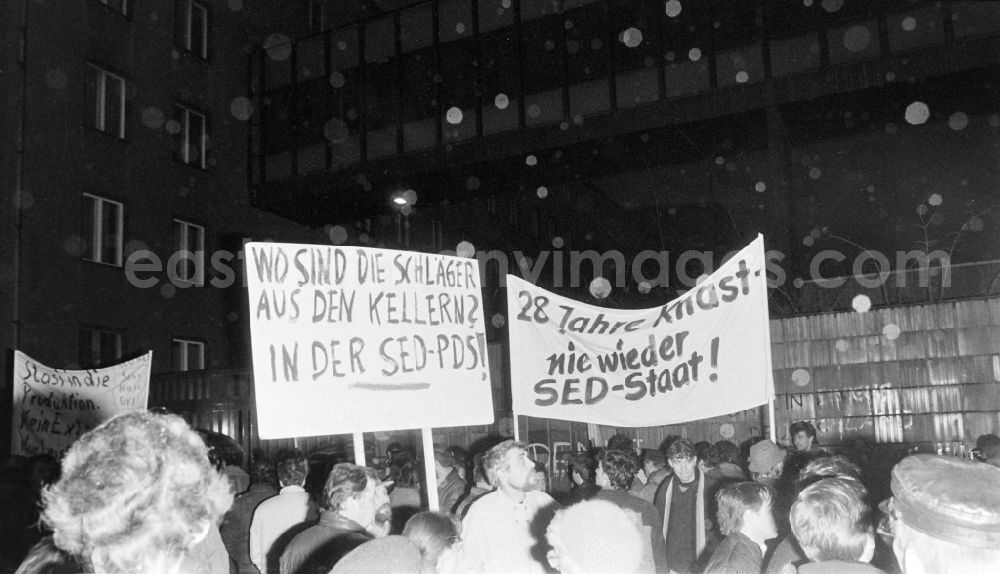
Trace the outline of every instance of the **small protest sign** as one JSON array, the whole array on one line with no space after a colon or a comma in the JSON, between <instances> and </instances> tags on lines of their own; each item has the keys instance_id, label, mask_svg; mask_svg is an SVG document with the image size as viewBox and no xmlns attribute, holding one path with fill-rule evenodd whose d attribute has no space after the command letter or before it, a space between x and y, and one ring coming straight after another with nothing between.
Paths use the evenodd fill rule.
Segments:
<instances>
[{"instance_id":1,"label":"small protest sign","mask_svg":"<svg viewBox=\"0 0 1000 574\"><path fill-rule=\"evenodd\" d=\"M494 419L479 269L477 260L424 253L371 248L254 242L246 245L253 365L259 434L263 439L490 423Z\"/></svg>"},{"instance_id":2,"label":"small protest sign","mask_svg":"<svg viewBox=\"0 0 1000 574\"><path fill-rule=\"evenodd\" d=\"M764 404L773 398L764 249L760 236L690 291L661 307L639 310L625 310L596 307L553 294L513 276L507 276L513 405L515 414L609 425L638 427L677 424L739 411Z\"/></svg>"},{"instance_id":3,"label":"small protest sign","mask_svg":"<svg viewBox=\"0 0 1000 574\"><path fill-rule=\"evenodd\" d=\"M85 370L68 370L51 368L40 363L20 351L15 351L12 432L12 453L23 455L49 454L59 457L83 434L120 413L147 408L152 351L126 362L104 368Z\"/></svg>"}]
</instances>

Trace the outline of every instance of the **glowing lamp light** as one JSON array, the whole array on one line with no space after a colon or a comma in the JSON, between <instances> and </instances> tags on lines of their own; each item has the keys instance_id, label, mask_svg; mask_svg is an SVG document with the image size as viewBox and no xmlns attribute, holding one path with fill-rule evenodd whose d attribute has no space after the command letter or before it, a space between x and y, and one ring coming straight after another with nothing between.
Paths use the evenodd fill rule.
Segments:
<instances>
[{"instance_id":1,"label":"glowing lamp light","mask_svg":"<svg viewBox=\"0 0 1000 574\"><path fill-rule=\"evenodd\" d=\"M402 206L407 204L407 200L403 197L401 196L397 196L393 198L393 202L398 205Z\"/></svg>"}]
</instances>

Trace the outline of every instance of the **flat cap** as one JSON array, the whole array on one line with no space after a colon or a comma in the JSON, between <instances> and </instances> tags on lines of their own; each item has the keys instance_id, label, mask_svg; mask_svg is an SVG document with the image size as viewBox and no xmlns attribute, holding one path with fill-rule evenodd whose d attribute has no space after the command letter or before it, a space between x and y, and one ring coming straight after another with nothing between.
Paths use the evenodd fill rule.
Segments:
<instances>
[{"instance_id":1,"label":"flat cap","mask_svg":"<svg viewBox=\"0 0 1000 574\"><path fill-rule=\"evenodd\" d=\"M749 471L762 473L770 470L785 458L785 451L771 440L765 439L752 445L749 454Z\"/></svg>"},{"instance_id":2,"label":"flat cap","mask_svg":"<svg viewBox=\"0 0 1000 574\"><path fill-rule=\"evenodd\" d=\"M893 494L893 507L898 518L909 527L930 536L967 547L982 548L1000 548L1000 468L956 458L930 455L911 455L897 464L892 471L891 487Z\"/></svg>"}]
</instances>

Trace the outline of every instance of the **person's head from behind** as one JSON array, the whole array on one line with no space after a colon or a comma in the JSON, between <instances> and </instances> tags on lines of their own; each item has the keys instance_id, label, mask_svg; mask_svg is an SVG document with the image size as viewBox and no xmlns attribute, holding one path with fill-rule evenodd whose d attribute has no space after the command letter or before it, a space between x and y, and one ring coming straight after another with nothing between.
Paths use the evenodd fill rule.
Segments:
<instances>
[{"instance_id":1,"label":"person's head from behind","mask_svg":"<svg viewBox=\"0 0 1000 574\"><path fill-rule=\"evenodd\" d=\"M491 483L502 490L507 491L526 492L532 490L535 480L535 463L528 457L525 444L517 441L507 440L496 445L487 451L483 463L488 476L491 477Z\"/></svg>"},{"instance_id":2,"label":"person's head from behind","mask_svg":"<svg viewBox=\"0 0 1000 574\"><path fill-rule=\"evenodd\" d=\"M419 470L416 465L417 464L406 455L398 457L390 463L389 470L389 478L394 484L396 488L420 488L420 483Z\"/></svg>"},{"instance_id":3,"label":"person's head from behind","mask_svg":"<svg viewBox=\"0 0 1000 574\"><path fill-rule=\"evenodd\" d=\"M402 533L419 549L427 571L431 569L438 574L448 574L455 571L457 554L461 546L461 523L456 516L440 512L424 511L416 514L407 521Z\"/></svg>"},{"instance_id":4,"label":"person's head from behind","mask_svg":"<svg viewBox=\"0 0 1000 574\"><path fill-rule=\"evenodd\" d=\"M626 574L639 573L644 557L645 547L649 542L648 536L642 532L641 520L638 514L602 500L588 500L568 507L557 512L547 528L546 537L551 549L547 556L550 565L563 574L602 574L612 572Z\"/></svg>"},{"instance_id":5,"label":"person's head from behind","mask_svg":"<svg viewBox=\"0 0 1000 574\"><path fill-rule=\"evenodd\" d=\"M667 466L666 456L658 449L644 449L642 459L643 469L647 476L648 476L663 469Z\"/></svg>"},{"instance_id":6,"label":"person's head from behind","mask_svg":"<svg viewBox=\"0 0 1000 574\"><path fill-rule=\"evenodd\" d=\"M204 442L179 416L144 412L130 412L113 418L84 435L70 448L63 461L62 478L43 492L43 520L52 530L55 544L98 573L152 572L159 573L177 572L183 558L216 524L233 502L228 482L211 464Z\"/></svg>"},{"instance_id":7,"label":"person's head from behind","mask_svg":"<svg viewBox=\"0 0 1000 574\"><path fill-rule=\"evenodd\" d=\"M262 452L258 455L253 457L250 467L250 476L253 484L262 485L274 486L276 479L276 469L274 464Z\"/></svg>"},{"instance_id":8,"label":"person's head from behind","mask_svg":"<svg viewBox=\"0 0 1000 574\"><path fill-rule=\"evenodd\" d=\"M883 505L889 516L887 533L880 528L880 533L891 535L893 551L904 574L963 574L969 572L1000 572L1000 483L1000 467L929 455L917 455L905 458L893 468L891 485L893 497Z\"/></svg>"},{"instance_id":9,"label":"person's head from behind","mask_svg":"<svg viewBox=\"0 0 1000 574\"><path fill-rule=\"evenodd\" d=\"M616 490L628 491L633 483L637 470L634 463L634 458L628 453L617 450L605 450L601 455L596 472L596 484L602 488Z\"/></svg>"},{"instance_id":10,"label":"person's head from behind","mask_svg":"<svg viewBox=\"0 0 1000 574\"><path fill-rule=\"evenodd\" d=\"M791 509L790 520L792 531L807 557L815 563L835 560L869 562L874 551L874 537L868 522L868 508L864 501L864 490L857 481L840 478L825 478L805 488L798 496Z\"/></svg>"},{"instance_id":11,"label":"person's head from behind","mask_svg":"<svg viewBox=\"0 0 1000 574\"><path fill-rule=\"evenodd\" d=\"M607 450L617 450L629 452L632 452L635 444L633 439L629 435L619 433L609 438L606 443L605 448Z\"/></svg>"},{"instance_id":12,"label":"person's head from behind","mask_svg":"<svg viewBox=\"0 0 1000 574\"><path fill-rule=\"evenodd\" d=\"M723 535L728 535L740 532L760 545L778 535L773 513L774 490L769 486L755 482L740 482L729 484L721 488L716 495L718 524Z\"/></svg>"},{"instance_id":13,"label":"person's head from behind","mask_svg":"<svg viewBox=\"0 0 1000 574\"><path fill-rule=\"evenodd\" d=\"M767 439L763 439L753 444L750 448L748 465L752 478L756 481L768 484L773 484L782 476L786 455L785 451L773 442Z\"/></svg>"},{"instance_id":14,"label":"person's head from behind","mask_svg":"<svg viewBox=\"0 0 1000 574\"><path fill-rule=\"evenodd\" d=\"M739 449L735 443L727 440L723 440L715 443L715 446L719 454L720 463L730 463L739 466L741 465L739 457Z\"/></svg>"},{"instance_id":15,"label":"person's head from behind","mask_svg":"<svg viewBox=\"0 0 1000 574\"><path fill-rule=\"evenodd\" d=\"M841 455L824 455L810 461L800 470L795 484L796 490L800 491L812 484L825 478L841 478L855 481L860 489L867 495L865 488L861 482L861 469L846 457Z\"/></svg>"},{"instance_id":16,"label":"person's head from behind","mask_svg":"<svg viewBox=\"0 0 1000 574\"><path fill-rule=\"evenodd\" d=\"M793 444L796 450L803 451L809 450L815 442L817 433L815 428L809 421L798 421L789 426L789 433L792 438Z\"/></svg>"},{"instance_id":17,"label":"person's head from behind","mask_svg":"<svg viewBox=\"0 0 1000 574\"><path fill-rule=\"evenodd\" d=\"M308 473L309 466L306 457L299 451L299 449L281 449L275 457L279 482L281 487L294 486L301 486L305 483Z\"/></svg>"},{"instance_id":18,"label":"person's head from behind","mask_svg":"<svg viewBox=\"0 0 1000 574\"><path fill-rule=\"evenodd\" d=\"M714 468L718 466L720 462L720 458L718 450L713 443L702 441L694 445L699 460L704 468Z\"/></svg>"},{"instance_id":19,"label":"person's head from behind","mask_svg":"<svg viewBox=\"0 0 1000 574\"><path fill-rule=\"evenodd\" d=\"M686 439L675 439L668 447L665 453L669 464L677 478L682 483L688 483L694 480L696 476L697 464L698 460L695 448L691 442Z\"/></svg>"},{"instance_id":20,"label":"person's head from behind","mask_svg":"<svg viewBox=\"0 0 1000 574\"><path fill-rule=\"evenodd\" d=\"M324 511L335 512L353 521L375 536L385 536L388 532L388 525L391 519L391 509L385 483L380 481L376 472L369 468L349 463L338 463L330 470L325 484L321 506Z\"/></svg>"},{"instance_id":21,"label":"person's head from behind","mask_svg":"<svg viewBox=\"0 0 1000 574\"><path fill-rule=\"evenodd\" d=\"M593 481L596 467L594 459L586 453L581 452L570 454L568 461L571 479L574 484L579 486L585 483Z\"/></svg>"}]
</instances>

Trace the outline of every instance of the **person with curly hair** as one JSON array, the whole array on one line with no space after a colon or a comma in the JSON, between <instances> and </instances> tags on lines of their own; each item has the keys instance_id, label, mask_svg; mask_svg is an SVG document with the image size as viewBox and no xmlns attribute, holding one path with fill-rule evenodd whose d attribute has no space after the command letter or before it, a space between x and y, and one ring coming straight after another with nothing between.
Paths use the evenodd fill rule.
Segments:
<instances>
[{"instance_id":1,"label":"person with curly hair","mask_svg":"<svg viewBox=\"0 0 1000 574\"><path fill-rule=\"evenodd\" d=\"M204 442L180 416L131 411L113 418L82 436L68 451L63 461L61 479L43 492L42 520L53 532L52 539L55 546L72 557L87 571L97 573L178 574L187 554L212 531L233 502L228 482L210 463Z\"/></svg>"},{"instance_id":2,"label":"person with curly hair","mask_svg":"<svg viewBox=\"0 0 1000 574\"><path fill-rule=\"evenodd\" d=\"M663 520L663 535L665 540L667 565L672 571L684 574L696 571L698 559L706 554L706 548L711 549L714 538L713 522L716 482L700 470L695 447L688 439L678 438L670 443L665 453L673 475L663 481L655 494L654 503Z\"/></svg>"},{"instance_id":3,"label":"person with curly hair","mask_svg":"<svg viewBox=\"0 0 1000 574\"><path fill-rule=\"evenodd\" d=\"M319 522L297 534L287 546L279 561L281 574L327 574L340 559L355 548L370 540L387 536L390 529L392 515L386 483L382 482L373 469L349 463L338 463L329 471L321 500L321 510Z\"/></svg>"}]
</instances>

